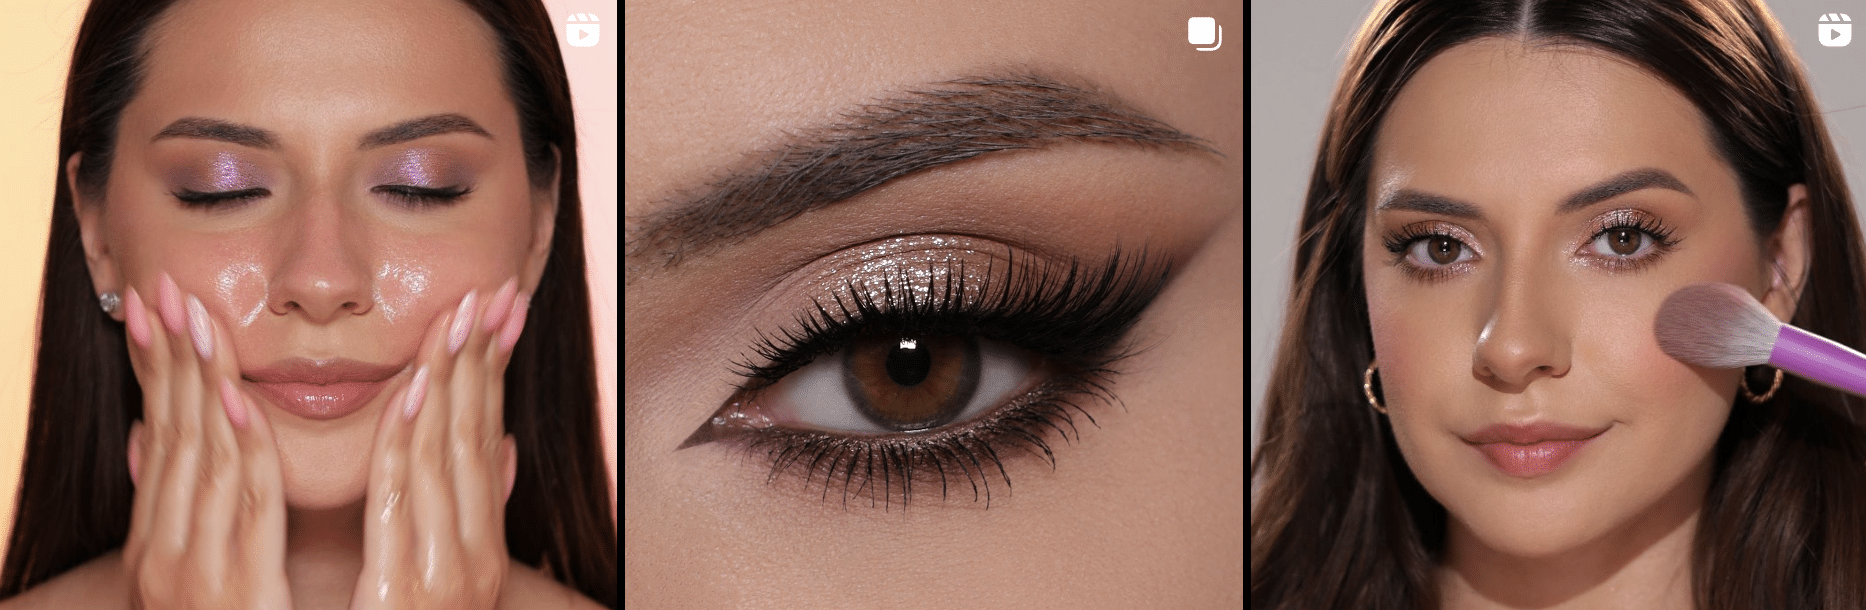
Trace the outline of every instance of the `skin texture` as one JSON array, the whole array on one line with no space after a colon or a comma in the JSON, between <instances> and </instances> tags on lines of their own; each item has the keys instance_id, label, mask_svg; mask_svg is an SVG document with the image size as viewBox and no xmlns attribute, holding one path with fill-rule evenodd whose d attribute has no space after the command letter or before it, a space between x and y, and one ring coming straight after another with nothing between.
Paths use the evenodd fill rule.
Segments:
<instances>
[{"instance_id":1,"label":"skin texture","mask_svg":"<svg viewBox=\"0 0 1866 610\"><path fill-rule=\"evenodd\" d=\"M1735 174L1714 155L1700 113L1673 88L1626 62L1593 51L1533 49L1516 40L1487 39L1452 48L1427 64L1400 94L1378 135L1371 206L1395 189L1412 188L1472 202L1484 213L1487 223L1409 211L1372 211L1362 253L1380 383L1395 436L1409 468L1451 515L1448 553L1438 575L1446 608L1688 608L1692 539L1710 477L1713 446L1728 417L1740 375L1683 364L1661 352L1650 329L1662 300L1681 286L1710 280L1745 287L1781 319L1790 319L1806 262L1804 186L1790 187L1790 212L1778 233L1759 241L1744 217ZM1491 424L1545 421L1607 430L1557 470L1537 478L1508 478L1461 439ZM1437 220L1465 243L1454 272L1437 282L1420 281L1402 271L1382 240L1410 224ZM1626 208L1640 211L1674 230L1675 247L1634 270L1605 265L1616 254L1598 219ZM1696 196L1657 188L1634 191L1564 215L1555 206L1573 192L1619 172L1644 166L1672 171ZM1423 241L1405 254L1409 262L1436 266ZM1652 236L1641 236L1631 259L1659 253Z\"/></svg>"},{"instance_id":2,"label":"skin texture","mask_svg":"<svg viewBox=\"0 0 1866 610\"><path fill-rule=\"evenodd\" d=\"M840 110L887 93L1014 64L1089 80L1147 114L1213 143L1223 156L1084 143L993 154L901 178L846 202L820 209L677 267L632 272L627 280L624 432L626 604L647 607L766 608L946 607L1199 608L1242 605L1243 510L1242 285L1242 53L1193 51L1183 40L1187 15L1213 15L1229 29L1241 24L1241 5L1025 2L687 4L632 2L627 5L626 205L631 231L670 200L793 130L834 120ZM1153 349L1128 360L1110 387L1127 407L1088 403L1101 428L1083 422L1082 441L1066 445L1053 435L1057 468L1032 459L1005 459L1015 493L994 486L990 509L966 495L917 491L907 511L822 496L822 476L808 490L799 476L780 475L767 485L770 461L719 442L675 449L735 394L731 362L749 354L760 333L788 327L822 292L818 271L837 277L832 259L897 236L966 235L1037 256L1103 259L1119 244L1145 244L1179 259L1176 275L1130 336L1147 338Z\"/></svg>"},{"instance_id":3,"label":"skin texture","mask_svg":"<svg viewBox=\"0 0 1866 610\"><path fill-rule=\"evenodd\" d=\"M288 2L192 0L173 7L153 33L147 80L122 117L109 185L102 199L78 201L86 255L98 290L141 294L157 334L166 326L156 310L161 275L171 276L181 295L197 297L221 347L213 364L235 371L288 358L341 358L406 367L365 408L339 419L317 421L297 417L240 386L275 441L284 512L284 571L297 609L348 607L372 539L363 514L383 500L372 477L398 471L412 488L469 496L499 486L495 469L442 486L425 477L462 438L497 443L497 432L464 436L446 422L478 421L498 431L497 383L505 361L486 350L497 329L480 326L460 352L486 358L446 358L445 327L463 296L474 290L489 321L519 308L491 297L510 281L520 297L536 289L548 249L555 192L528 189L515 109L502 87L489 27L464 6L443 0L389 3L343 0ZM128 586L122 554L112 552L11 601L22 607L123 607ZM443 134L364 152L355 147L360 135L392 123L443 112L461 113L492 135ZM181 117L203 117L254 125L276 133L281 145L273 152L203 139L151 139L162 128ZM501 606L561 607L588 602L522 565L506 562ZM425 362L441 382L427 392L422 419L385 427L385 409ZM384 183L444 187L465 183L475 190L458 204L419 209L371 189ZM189 209L170 194L177 189L229 190L264 185L272 195L219 210ZM496 513L471 512L463 502L461 526L504 536ZM412 494L402 514L438 515ZM150 388L149 375L150 355L138 351L139 380ZM197 413L201 405L177 404L176 413ZM226 423L215 400L208 420ZM187 343L187 331L160 341Z\"/></svg>"}]
</instances>

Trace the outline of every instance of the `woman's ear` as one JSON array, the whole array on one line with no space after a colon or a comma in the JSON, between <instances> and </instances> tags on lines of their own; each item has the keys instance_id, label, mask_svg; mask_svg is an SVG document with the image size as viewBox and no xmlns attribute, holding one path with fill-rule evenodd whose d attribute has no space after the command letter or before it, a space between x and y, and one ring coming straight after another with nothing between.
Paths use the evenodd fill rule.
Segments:
<instances>
[{"instance_id":1,"label":"woman's ear","mask_svg":"<svg viewBox=\"0 0 1866 610\"><path fill-rule=\"evenodd\" d=\"M1807 275L1811 243L1807 189L1805 184L1794 184L1788 188L1788 203L1782 220L1773 236L1766 242L1764 255L1767 265L1767 287L1762 303L1782 321L1791 321L1796 310Z\"/></svg>"},{"instance_id":2,"label":"woman's ear","mask_svg":"<svg viewBox=\"0 0 1866 610\"><path fill-rule=\"evenodd\" d=\"M102 294L106 292L123 292L119 271L103 237L103 208L100 201L87 200L84 190L80 188L78 176L82 153L75 153L68 160L65 167L65 177L79 225L82 245L93 286ZM117 312L108 314L119 321L123 320L123 311L120 307Z\"/></svg>"}]
</instances>

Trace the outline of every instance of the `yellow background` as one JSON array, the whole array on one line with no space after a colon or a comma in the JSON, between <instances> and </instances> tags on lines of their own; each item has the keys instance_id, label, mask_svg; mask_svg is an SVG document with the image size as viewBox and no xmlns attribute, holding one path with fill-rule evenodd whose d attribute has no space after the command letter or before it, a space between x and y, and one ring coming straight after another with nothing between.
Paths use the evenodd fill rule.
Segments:
<instances>
[{"instance_id":1,"label":"yellow background","mask_svg":"<svg viewBox=\"0 0 1866 610\"><path fill-rule=\"evenodd\" d=\"M77 29L87 3L81 0L7 0L0 12L0 553L10 531L23 449L34 350L41 274L57 167L56 152L62 90ZM616 238L616 50L620 35L619 15L612 1L545 1L553 18L562 25L572 13L595 13L603 23L600 43L587 49L560 44L571 78L579 126L581 176L603 397L602 419L609 463L612 504L615 497L615 436ZM565 28L556 28L561 42Z\"/></svg>"}]
</instances>

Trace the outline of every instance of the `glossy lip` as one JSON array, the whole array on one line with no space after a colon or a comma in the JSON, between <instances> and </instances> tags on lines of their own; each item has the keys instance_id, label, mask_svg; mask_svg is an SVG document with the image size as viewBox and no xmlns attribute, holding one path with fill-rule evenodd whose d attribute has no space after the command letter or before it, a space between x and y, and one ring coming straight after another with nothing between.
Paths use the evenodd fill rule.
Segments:
<instances>
[{"instance_id":1,"label":"glossy lip","mask_svg":"<svg viewBox=\"0 0 1866 610\"><path fill-rule=\"evenodd\" d=\"M1555 471L1584 446L1605 432L1610 426L1596 429L1544 422L1526 424L1500 424L1489 426L1463 439L1506 475L1519 478L1531 478Z\"/></svg>"},{"instance_id":2,"label":"glossy lip","mask_svg":"<svg viewBox=\"0 0 1866 610\"><path fill-rule=\"evenodd\" d=\"M339 418L359 410L378 394L403 367L392 365L379 365L344 359L317 360L296 358L278 361L263 368L244 371L242 376L260 393L281 409L308 419L322 420Z\"/></svg>"}]
</instances>

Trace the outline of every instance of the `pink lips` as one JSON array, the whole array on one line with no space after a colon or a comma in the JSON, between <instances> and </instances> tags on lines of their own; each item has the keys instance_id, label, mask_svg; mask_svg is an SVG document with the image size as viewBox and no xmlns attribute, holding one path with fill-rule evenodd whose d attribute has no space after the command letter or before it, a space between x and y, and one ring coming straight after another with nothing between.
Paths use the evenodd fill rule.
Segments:
<instances>
[{"instance_id":1,"label":"pink lips","mask_svg":"<svg viewBox=\"0 0 1866 610\"><path fill-rule=\"evenodd\" d=\"M1524 425L1497 424L1487 427L1464 439L1506 475L1519 478L1530 478L1549 473L1559 468L1578 450L1605 432L1607 428L1587 428L1542 422Z\"/></svg>"},{"instance_id":2,"label":"pink lips","mask_svg":"<svg viewBox=\"0 0 1866 610\"><path fill-rule=\"evenodd\" d=\"M322 420L339 418L359 410L378 394L402 367L390 365L378 365L343 359L316 361L300 357L277 362L264 368L245 371L243 375L263 396L282 409L305 418Z\"/></svg>"}]
</instances>

